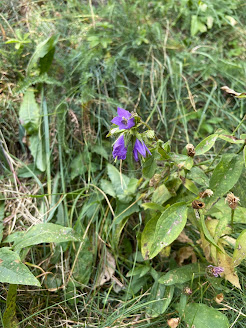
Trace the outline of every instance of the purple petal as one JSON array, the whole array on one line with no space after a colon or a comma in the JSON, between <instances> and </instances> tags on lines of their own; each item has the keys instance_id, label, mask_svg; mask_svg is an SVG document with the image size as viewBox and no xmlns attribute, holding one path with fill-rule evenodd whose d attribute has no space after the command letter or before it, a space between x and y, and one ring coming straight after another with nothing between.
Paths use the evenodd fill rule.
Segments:
<instances>
[{"instance_id":1,"label":"purple petal","mask_svg":"<svg viewBox=\"0 0 246 328\"><path fill-rule=\"evenodd\" d=\"M136 162L139 161L138 154L138 152L136 148L134 146L133 153L134 159Z\"/></svg>"},{"instance_id":2,"label":"purple petal","mask_svg":"<svg viewBox=\"0 0 246 328\"><path fill-rule=\"evenodd\" d=\"M132 118L128 120L127 125L125 128L125 129L129 129L133 127L134 125L135 127L135 120L136 119Z\"/></svg>"},{"instance_id":3,"label":"purple petal","mask_svg":"<svg viewBox=\"0 0 246 328\"><path fill-rule=\"evenodd\" d=\"M117 125L121 124L122 118L117 116L118 117L114 117L111 121L113 123Z\"/></svg>"},{"instance_id":4,"label":"purple petal","mask_svg":"<svg viewBox=\"0 0 246 328\"><path fill-rule=\"evenodd\" d=\"M121 159L123 160L126 159L127 149L125 146L124 137L122 134L116 141L113 146L113 151L112 153L114 158Z\"/></svg>"},{"instance_id":5,"label":"purple petal","mask_svg":"<svg viewBox=\"0 0 246 328\"><path fill-rule=\"evenodd\" d=\"M146 151L151 155L152 155L151 153L143 141L142 142L138 139L137 138L134 146L133 153L133 154L135 161L138 161L139 160L139 156L138 153L142 155L145 159L146 155Z\"/></svg>"},{"instance_id":6,"label":"purple petal","mask_svg":"<svg viewBox=\"0 0 246 328\"><path fill-rule=\"evenodd\" d=\"M118 107L117 110L118 116L123 117L127 119L129 119L131 117L131 113L128 111L122 108Z\"/></svg>"}]
</instances>

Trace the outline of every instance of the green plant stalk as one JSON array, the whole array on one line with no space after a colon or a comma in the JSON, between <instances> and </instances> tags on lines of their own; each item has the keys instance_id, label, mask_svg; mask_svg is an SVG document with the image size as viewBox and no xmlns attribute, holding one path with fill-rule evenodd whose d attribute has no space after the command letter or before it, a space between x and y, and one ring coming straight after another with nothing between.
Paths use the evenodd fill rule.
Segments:
<instances>
[{"instance_id":1,"label":"green plant stalk","mask_svg":"<svg viewBox=\"0 0 246 328\"><path fill-rule=\"evenodd\" d=\"M3 315L3 320L4 328L18 328L19 326L18 321L16 317L16 306L17 286L19 285L13 284L9 284L9 287L7 296L6 307L5 311Z\"/></svg>"},{"instance_id":2,"label":"green plant stalk","mask_svg":"<svg viewBox=\"0 0 246 328\"><path fill-rule=\"evenodd\" d=\"M231 209L231 227L233 233L234 227L234 217L235 209Z\"/></svg>"},{"instance_id":3,"label":"green plant stalk","mask_svg":"<svg viewBox=\"0 0 246 328\"><path fill-rule=\"evenodd\" d=\"M46 101L44 97L44 87L42 87L41 98L42 96L42 105L44 121L45 142L46 162L47 182L47 184L49 203L51 206L51 200L52 202L51 195L51 190L52 192L51 185L51 177L50 158L50 149L49 130L49 123L48 114L47 105Z\"/></svg>"}]
</instances>

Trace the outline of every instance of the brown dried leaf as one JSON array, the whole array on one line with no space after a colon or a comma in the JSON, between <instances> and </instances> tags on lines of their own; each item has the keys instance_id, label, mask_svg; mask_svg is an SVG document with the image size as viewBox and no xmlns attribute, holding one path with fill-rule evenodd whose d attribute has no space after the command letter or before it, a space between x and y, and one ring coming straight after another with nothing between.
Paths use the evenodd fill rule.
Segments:
<instances>
[{"instance_id":1,"label":"brown dried leaf","mask_svg":"<svg viewBox=\"0 0 246 328\"><path fill-rule=\"evenodd\" d=\"M217 252L218 266L223 267L224 269L222 276L232 284L238 288L241 289L240 282L239 284L239 279L235 271L234 272L233 260L229 255L224 252L218 250ZM220 243L219 247L223 249L222 245Z\"/></svg>"},{"instance_id":2,"label":"brown dried leaf","mask_svg":"<svg viewBox=\"0 0 246 328\"><path fill-rule=\"evenodd\" d=\"M231 90L228 86L224 86L220 88L225 91L227 93L233 96L237 97L241 97L246 95L246 93L239 93L232 89Z\"/></svg>"},{"instance_id":3,"label":"brown dried leaf","mask_svg":"<svg viewBox=\"0 0 246 328\"><path fill-rule=\"evenodd\" d=\"M178 252L177 253L177 257L176 259L179 266L181 266L185 260L190 258L191 256L191 262L193 263L197 262L197 258L195 253L192 247L190 246L186 246L188 247L184 247L180 248Z\"/></svg>"},{"instance_id":4,"label":"brown dried leaf","mask_svg":"<svg viewBox=\"0 0 246 328\"><path fill-rule=\"evenodd\" d=\"M186 243L193 243L193 242L186 234L184 229L180 234L177 239L179 242Z\"/></svg>"},{"instance_id":5,"label":"brown dried leaf","mask_svg":"<svg viewBox=\"0 0 246 328\"><path fill-rule=\"evenodd\" d=\"M107 250L106 251L106 258L103 264L102 271L97 282L96 283L95 287L101 286L111 279L115 271L116 267L115 259L114 258L111 253Z\"/></svg>"},{"instance_id":6,"label":"brown dried leaf","mask_svg":"<svg viewBox=\"0 0 246 328\"><path fill-rule=\"evenodd\" d=\"M217 304L221 304L219 303L223 302L224 298L224 295L221 293L217 295L216 294L215 300Z\"/></svg>"},{"instance_id":7,"label":"brown dried leaf","mask_svg":"<svg viewBox=\"0 0 246 328\"><path fill-rule=\"evenodd\" d=\"M167 323L169 327L174 328L178 327L180 320L180 318L172 318L168 320Z\"/></svg>"}]
</instances>

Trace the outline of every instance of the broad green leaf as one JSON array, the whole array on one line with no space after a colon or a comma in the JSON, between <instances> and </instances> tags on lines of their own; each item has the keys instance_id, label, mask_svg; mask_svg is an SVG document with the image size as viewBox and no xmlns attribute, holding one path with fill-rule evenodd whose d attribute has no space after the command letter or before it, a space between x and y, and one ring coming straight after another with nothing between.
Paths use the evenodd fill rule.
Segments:
<instances>
[{"instance_id":1,"label":"broad green leaf","mask_svg":"<svg viewBox=\"0 0 246 328\"><path fill-rule=\"evenodd\" d=\"M236 138L236 137L228 135L221 135L221 133L218 137L221 139L226 141L230 143L237 144L242 144L246 141L245 140Z\"/></svg>"},{"instance_id":2,"label":"broad green leaf","mask_svg":"<svg viewBox=\"0 0 246 328\"><path fill-rule=\"evenodd\" d=\"M142 277L148 273L150 271L151 267L146 265L141 265L139 266L138 266L131 270L127 273L126 277L129 277L139 275L141 277Z\"/></svg>"},{"instance_id":3,"label":"broad green leaf","mask_svg":"<svg viewBox=\"0 0 246 328\"><path fill-rule=\"evenodd\" d=\"M218 134L212 134L206 138L197 145L195 149L196 154L194 155L201 155L205 153L211 149L213 147L216 140L218 136Z\"/></svg>"},{"instance_id":4,"label":"broad green leaf","mask_svg":"<svg viewBox=\"0 0 246 328\"><path fill-rule=\"evenodd\" d=\"M108 158L108 153L105 148L101 145L93 145L92 149L91 150L92 152L102 156L103 157L107 160Z\"/></svg>"},{"instance_id":5,"label":"broad green leaf","mask_svg":"<svg viewBox=\"0 0 246 328\"><path fill-rule=\"evenodd\" d=\"M209 183L209 179L205 173L202 169L196 166L191 168L190 172L188 172L187 177L187 178L192 180L196 182L198 184L203 186L208 187Z\"/></svg>"},{"instance_id":6,"label":"broad green leaf","mask_svg":"<svg viewBox=\"0 0 246 328\"><path fill-rule=\"evenodd\" d=\"M205 270L206 266L202 264L196 263L192 263L169 271L169 272L160 277L159 282L161 284L167 285L168 286L178 284L182 284L194 279L194 278L205 274Z\"/></svg>"},{"instance_id":7,"label":"broad green leaf","mask_svg":"<svg viewBox=\"0 0 246 328\"><path fill-rule=\"evenodd\" d=\"M232 189L234 195L240 198L240 205L246 208L246 187L245 189L246 183L246 168L244 167L240 176L240 177L235 185ZM237 211L235 211L235 216L237 213Z\"/></svg>"},{"instance_id":8,"label":"broad green leaf","mask_svg":"<svg viewBox=\"0 0 246 328\"><path fill-rule=\"evenodd\" d=\"M246 146L244 146L243 152L244 164L246 168Z\"/></svg>"},{"instance_id":9,"label":"broad green leaf","mask_svg":"<svg viewBox=\"0 0 246 328\"><path fill-rule=\"evenodd\" d=\"M138 205L136 202L132 207L130 203L126 204L119 201L117 201L117 203L114 220L113 223L115 224L119 224L124 218L128 217L134 213L139 212L139 211L140 210Z\"/></svg>"},{"instance_id":10,"label":"broad green leaf","mask_svg":"<svg viewBox=\"0 0 246 328\"><path fill-rule=\"evenodd\" d=\"M164 209L164 207L156 203L150 202L145 203L141 204L141 207L145 209L144 210L150 209L151 210L158 211L162 212Z\"/></svg>"},{"instance_id":11,"label":"broad green leaf","mask_svg":"<svg viewBox=\"0 0 246 328\"><path fill-rule=\"evenodd\" d=\"M229 154L228 156L227 154L223 156L221 160L215 168L211 177L210 182L209 188L213 190L214 194L211 198L211 203L217 198L222 196L226 193L231 189L232 189L237 182L241 174L243 167L244 162L243 161L243 157L239 155L234 155Z\"/></svg>"},{"instance_id":12,"label":"broad green leaf","mask_svg":"<svg viewBox=\"0 0 246 328\"><path fill-rule=\"evenodd\" d=\"M75 280L84 285L87 285L89 281L93 268L94 262L94 258L93 245L87 236L82 243L83 243L81 248L79 243L74 244L79 247L78 248L79 252L76 263L74 269L73 275L75 279ZM75 253L76 255L77 253L77 249Z\"/></svg>"},{"instance_id":13,"label":"broad green leaf","mask_svg":"<svg viewBox=\"0 0 246 328\"><path fill-rule=\"evenodd\" d=\"M207 31L207 29L206 25L202 23L199 19L197 15L192 15L191 20L191 36L194 36L199 32L203 33Z\"/></svg>"},{"instance_id":14,"label":"broad green leaf","mask_svg":"<svg viewBox=\"0 0 246 328\"><path fill-rule=\"evenodd\" d=\"M194 182L193 181L188 179L181 176L180 175L181 180L183 183L183 184L185 187L187 189L196 195L198 195L199 191Z\"/></svg>"},{"instance_id":15,"label":"broad green leaf","mask_svg":"<svg viewBox=\"0 0 246 328\"><path fill-rule=\"evenodd\" d=\"M116 196L116 195L115 191L111 182L104 179L101 179L100 182L100 186L103 191L107 194L115 198Z\"/></svg>"},{"instance_id":16,"label":"broad green leaf","mask_svg":"<svg viewBox=\"0 0 246 328\"><path fill-rule=\"evenodd\" d=\"M32 68L34 68L38 63L39 59L44 58L49 52L53 52L54 47L58 40L58 35L53 35L37 45L36 49L33 54L28 64L27 69L27 74L29 74ZM44 62L41 65L45 67L48 63ZM51 58L47 58L49 59L48 61L52 60ZM45 71L44 68L43 71Z\"/></svg>"},{"instance_id":17,"label":"broad green leaf","mask_svg":"<svg viewBox=\"0 0 246 328\"><path fill-rule=\"evenodd\" d=\"M157 168L157 153L158 152L154 151L152 152L152 156L146 157L148 158L144 161L143 166L142 172L144 177L147 178L151 179L154 175Z\"/></svg>"},{"instance_id":18,"label":"broad green leaf","mask_svg":"<svg viewBox=\"0 0 246 328\"><path fill-rule=\"evenodd\" d=\"M6 304L6 308L3 315L3 322L4 328L19 328L18 321L16 317L16 303L17 289L17 285L15 284L10 284L9 287L8 291Z\"/></svg>"},{"instance_id":19,"label":"broad green leaf","mask_svg":"<svg viewBox=\"0 0 246 328\"><path fill-rule=\"evenodd\" d=\"M228 328L229 326L229 322L227 318L224 314L217 310L204 304L198 303L191 303L186 306L184 315L184 319L185 321L189 327L202 328Z\"/></svg>"},{"instance_id":20,"label":"broad green leaf","mask_svg":"<svg viewBox=\"0 0 246 328\"><path fill-rule=\"evenodd\" d=\"M210 232L207 227L205 223L204 216L205 215L201 215L200 218L202 228L202 232L203 230L204 235L209 242L217 248L219 248L219 246L218 246L210 233Z\"/></svg>"},{"instance_id":21,"label":"broad green leaf","mask_svg":"<svg viewBox=\"0 0 246 328\"><path fill-rule=\"evenodd\" d=\"M152 317L157 317L165 312L167 309L172 300L174 291L174 286L166 286L158 283L156 280L151 290L150 295L148 299L148 301L146 305L146 313Z\"/></svg>"},{"instance_id":22,"label":"broad green leaf","mask_svg":"<svg viewBox=\"0 0 246 328\"><path fill-rule=\"evenodd\" d=\"M42 172L44 172L46 168L45 152L44 151L43 145L43 141L41 137L40 137L38 133L31 135L29 141L30 141L30 145L29 147L32 155L34 159L34 162L37 168Z\"/></svg>"},{"instance_id":23,"label":"broad green leaf","mask_svg":"<svg viewBox=\"0 0 246 328\"><path fill-rule=\"evenodd\" d=\"M163 184L159 186L158 186L154 192L152 196L151 202L159 204L161 205L162 204L172 197L172 194L168 191L167 187Z\"/></svg>"},{"instance_id":24,"label":"broad green leaf","mask_svg":"<svg viewBox=\"0 0 246 328\"><path fill-rule=\"evenodd\" d=\"M40 283L24 264L22 263L20 258L18 254L17 253L12 251L8 248L7 247L4 247L0 248L0 282L3 283L17 284L26 285L40 286Z\"/></svg>"},{"instance_id":25,"label":"broad green leaf","mask_svg":"<svg viewBox=\"0 0 246 328\"><path fill-rule=\"evenodd\" d=\"M151 251L152 244L154 240L155 231L157 222L160 216L158 213L157 215L150 219L145 226L141 236L141 252L144 259L145 260L149 259L150 249Z\"/></svg>"},{"instance_id":26,"label":"broad green leaf","mask_svg":"<svg viewBox=\"0 0 246 328\"><path fill-rule=\"evenodd\" d=\"M21 123L24 127L28 135L30 135L38 131L40 124L40 109L35 99L34 90L30 88L26 92L24 96L20 107L19 114L19 118Z\"/></svg>"},{"instance_id":27,"label":"broad green leaf","mask_svg":"<svg viewBox=\"0 0 246 328\"><path fill-rule=\"evenodd\" d=\"M14 248L17 252L24 248L42 243L57 243L71 241L78 241L79 239L75 232L74 232L72 228L65 227L51 223L42 223L36 225L32 227L26 232L19 239L15 240L14 244Z\"/></svg>"},{"instance_id":28,"label":"broad green leaf","mask_svg":"<svg viewBox=\"0 0 246 328\"><path fill-rule=\"evenodd\" d=\"M246 229L242 231L236 241L235 247L233 255L233 263L234 267L238 266L246 257Z\"/></svg>"},{"instance_id":29,"label":"broad green leaf","mask_svg":"<svg viewBox=\"0 0 246 328\"><path fill-rule=\"evenodd\" d=\"M186 203L183 202L174 204L165 210L160 217L156 225L155 233L153 243L150 252L149 257L152 258L156 256L163 248L171 244L179 235L183 229L186 223L187 219L187 208Z\"/></svg>"},{"instance_id":30,"label":"broad green leaf","mask_svg":"<svg viewBox=\"0 0 246 328\"><path fill-rule=\"evenodd\" d=\"M110 164L107 164L107 172L109 177L111 181L117 197L124 195L124 191L127 189L128 184L130 180L127 176L119 172L117 168L114 166ZM128 201L129 200L125 201L128 202Z\"/></svg>"}]
</instances>

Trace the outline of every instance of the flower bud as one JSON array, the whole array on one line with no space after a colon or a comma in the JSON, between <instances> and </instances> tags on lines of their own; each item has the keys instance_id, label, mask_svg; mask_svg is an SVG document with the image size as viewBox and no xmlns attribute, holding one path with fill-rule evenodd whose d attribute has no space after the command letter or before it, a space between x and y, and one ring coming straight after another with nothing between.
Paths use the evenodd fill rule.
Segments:
<instances>
[{"instance_id":1,"label":"flower bud","mask_svg":"<svg viewBox=\"0 0 246 328\"><path fill-rule=\"evenodd\" d=\"M194 157L195 153L195 149L193 145L194 144L188 144L186 146L187 154L188 156L193 157Z\"/></svg>"},{"instance_id":2,"label":"flower bud","mask_svg":"<svg viewBox=\"0 0 246 328\"><path fill-rule=\"evenodd\" d=\"M228 194L227 195L227 196L225 200L225 203L226 201L231 209L235 209L238 205L238 204L240 201L241 200L237 197L231 192Z\"/></svg>"}]
</instances>

